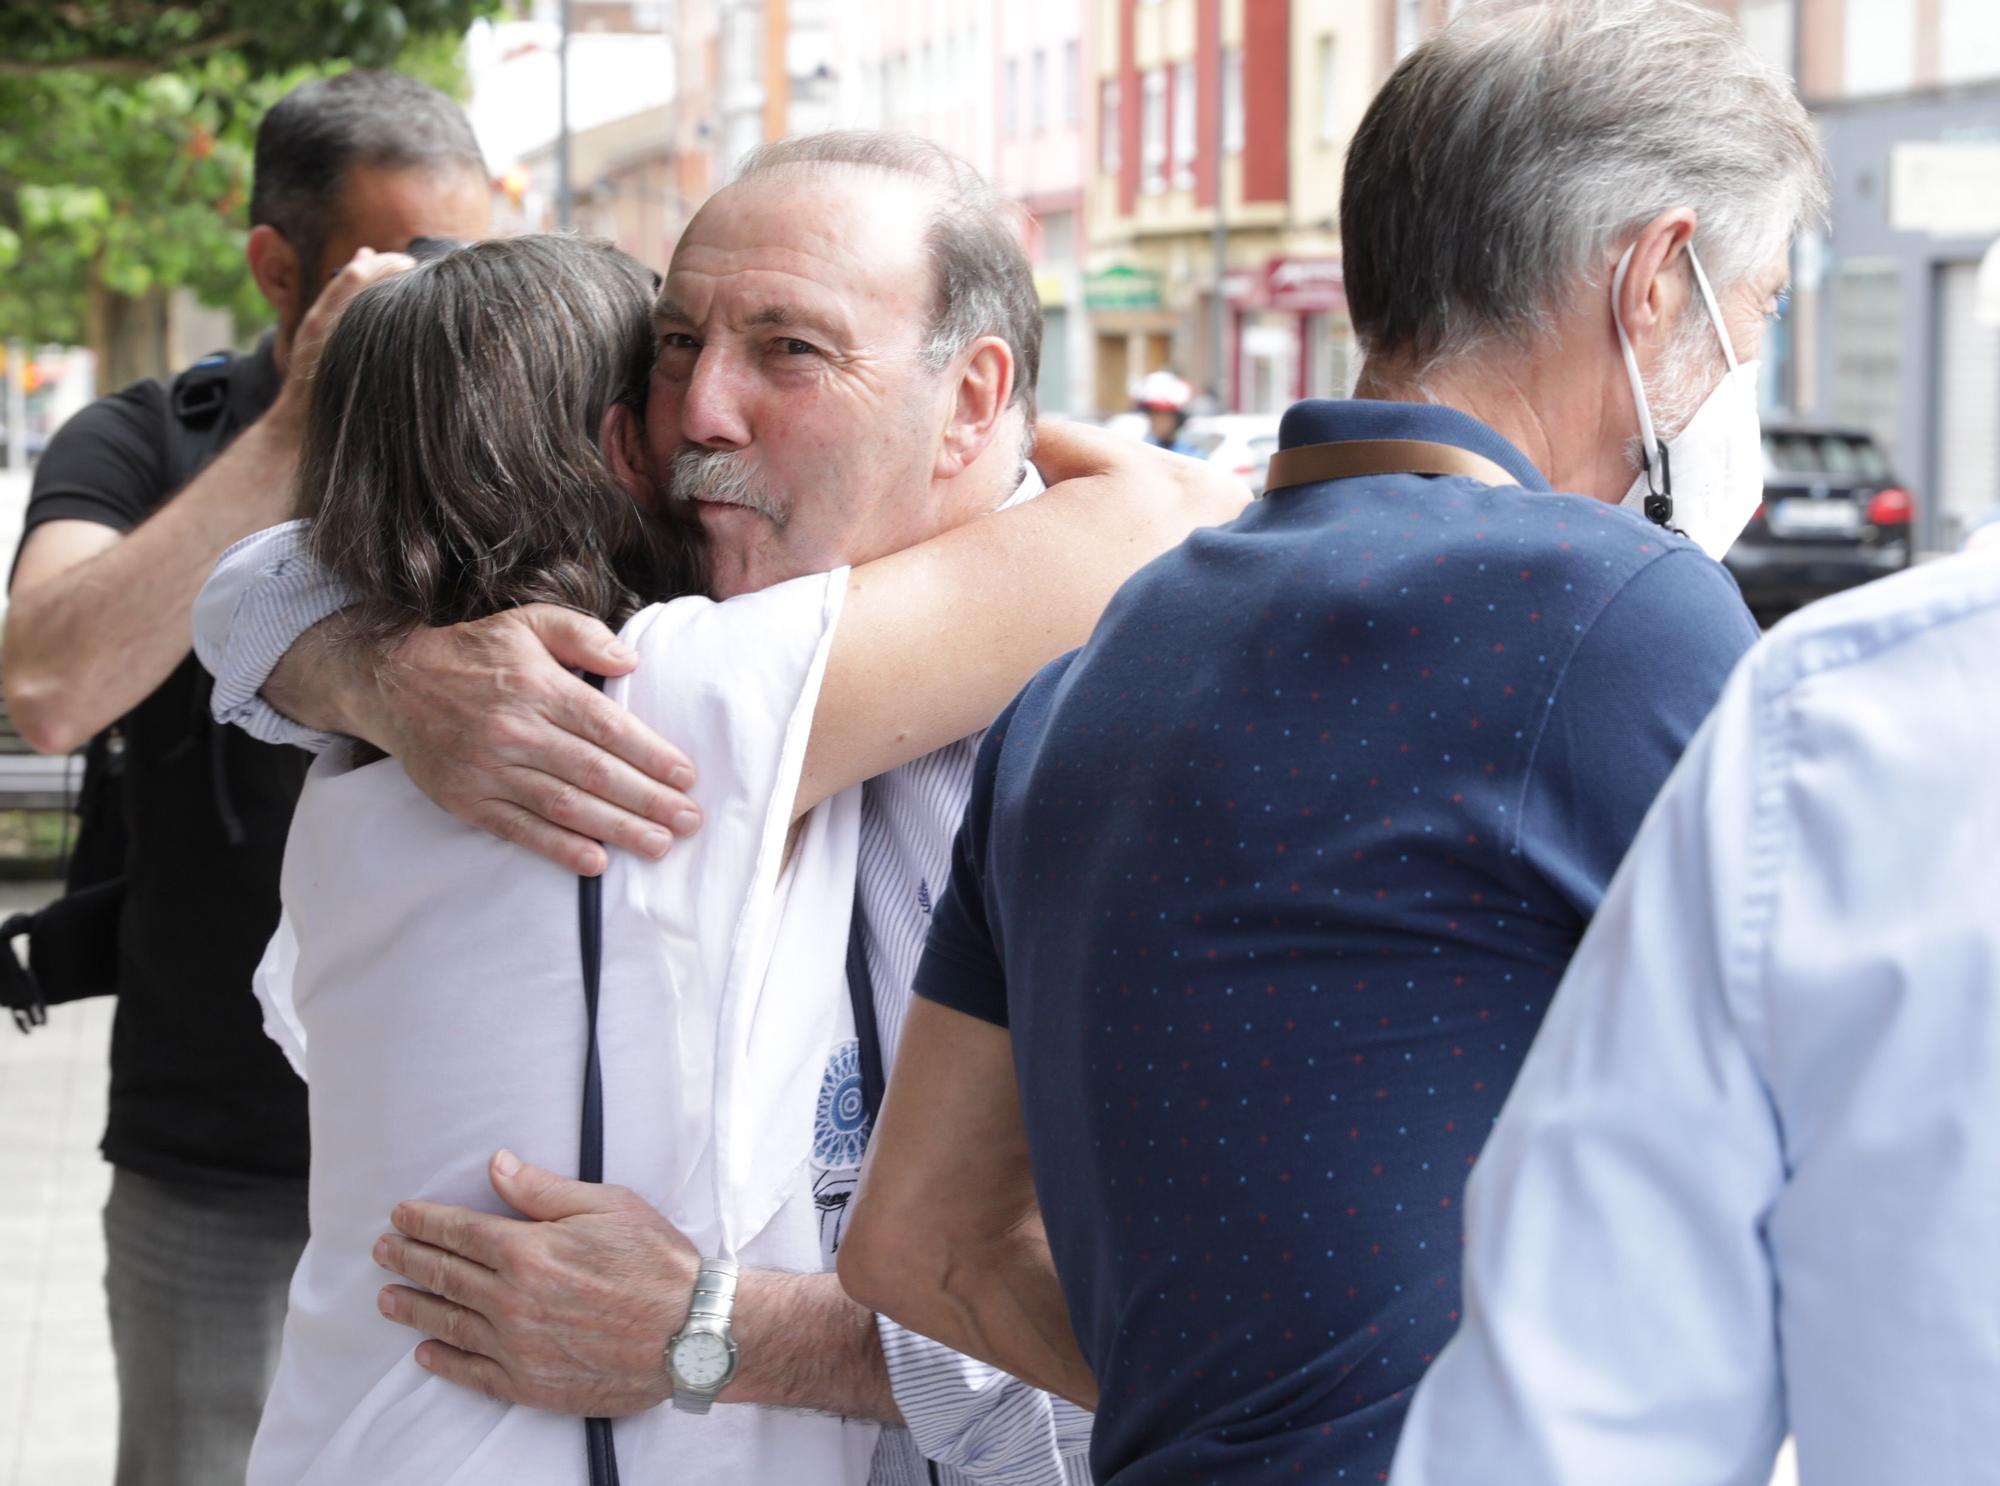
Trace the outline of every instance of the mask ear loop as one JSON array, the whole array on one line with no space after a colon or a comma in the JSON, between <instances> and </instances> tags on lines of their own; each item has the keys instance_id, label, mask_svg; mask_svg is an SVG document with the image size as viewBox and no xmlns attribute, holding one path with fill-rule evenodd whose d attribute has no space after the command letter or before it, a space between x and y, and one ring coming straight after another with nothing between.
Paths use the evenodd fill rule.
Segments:
<instances>
[{"instance_id":1,"label":"mask ear loop","mask_svg":"<svg viewBox=\"0 0 2000 1486\"><path fill-rule=\"evenodd\" d=\"M1738 369L1738 360L1721 313L1717 299L1691 242L1687 248L1690 265L1699 290L1703 298L1720 341L1727 369L1733 373Z\"/></svg>"},{"instance_id":2,"label":"mask ear loop","mask_svg":"<svg viewBox=\"0 0 2000 1486\"><path fill-rule=\"evenodd\" d=\"M1669 530L1673 512L1670 466L1666 446L1657 438L1636 357L1618 311L1618 305L1636 247L1636 242L1626 249L1616 268L1612 287L1614 325L1632 389L1640 429L1642 452L1649 492L1644 502L1644 515L1658 525Z\"/></svg>"}]
</instances>

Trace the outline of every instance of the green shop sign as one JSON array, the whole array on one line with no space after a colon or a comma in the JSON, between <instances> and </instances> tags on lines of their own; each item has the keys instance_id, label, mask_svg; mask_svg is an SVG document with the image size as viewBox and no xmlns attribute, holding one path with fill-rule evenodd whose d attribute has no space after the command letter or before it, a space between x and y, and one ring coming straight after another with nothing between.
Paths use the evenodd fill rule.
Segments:
<instances>
[{"instance_id":1,"label":"green shop sign","mask_svg":"<svg viewBox=\"0 0 2000 1486\"><path fill-rule=\"evenodd\" d=\"M1093 311L1142 310L1158 310L1162 304L1160 276L1157 272L1126 265L1118 265L1105 270L1085 275L1085 299L1087 308Z\"/></svg>"}]
</instances>

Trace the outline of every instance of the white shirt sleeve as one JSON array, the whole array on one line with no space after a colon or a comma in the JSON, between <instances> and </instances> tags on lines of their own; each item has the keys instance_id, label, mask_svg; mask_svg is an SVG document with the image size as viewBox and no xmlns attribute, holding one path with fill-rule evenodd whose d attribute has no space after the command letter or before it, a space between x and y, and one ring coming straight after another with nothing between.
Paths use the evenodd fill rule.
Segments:
<instances>
[{"instance_id":1,"label":"white shirt sleeve","mask_svg":"<svg viewBox=\"0 0 2000 1486\"><path fill-rule=\"evenodd\" d=\"M348 587L313 560L306 547L310 523L299 519L255 533L226 549L198 596L193 610L194 649L215 680L210 707L217 722L240 727L259 740L322 752L340 740L335 735L303 727L279 713L260 697L261 688L283 657L307 630L354 602Z\"/></svg>"},{"instance_id":2,"label":"white shirt sleeve","mask_svg":"<svg viewBox=\"0 0 2000 1486\"><path fill-rule=\"evenodd\" d=\"M1783 1152L1760 1056L1755 991L1782 827L1752 661L1741 668L1654 806L1573 961L1467 1189L1464 1323L1416 1394L1397 1457L1392 1486L1533 1482L1553 1486L1763 1486L1784 1433L1773 1282L1761 1227L1785 1180Z\"/></svg>"},{"instance_id":3,"label":"white shirt sleeve","mask_svg":"<svg viewBox=\"0 0 2000 1486\"><path fill-rule=\"evenodd\" d=\"M920 1453L964 1479L991 1486L1088 1486L1087 1454L1092 1416L1000 1371L878 1316L877 1325L895 1399Z\"/></svg>"}]
</instances>

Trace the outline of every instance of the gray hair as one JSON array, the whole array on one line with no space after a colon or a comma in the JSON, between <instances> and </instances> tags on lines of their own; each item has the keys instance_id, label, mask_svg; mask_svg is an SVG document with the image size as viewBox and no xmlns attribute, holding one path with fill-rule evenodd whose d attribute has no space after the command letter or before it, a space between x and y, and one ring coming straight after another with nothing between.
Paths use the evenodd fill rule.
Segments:
<instances>
[{"instance_id":1,"label":"gray hair","mask_svg":"<svg viewBox=\"0 0 2000 1486\"><path fill-rule=\"evenodd\" d=\"M1694 208L1701 261L1717 286L1737 283L1776 256L1799 230L1824 218L1828 199L1826 162L1811 121L1785 76L1757 59L1730 21L1696 0L1493 0L1468 12L1402 61L1375 100L1348 150L1341 215L1346 278L1353 323L1362 345L1418 374L1499 336L1523 346L1550 332L1554 313L1580 285L1602 283L1612 249L1661 211L1680 204Z\"/></svg>"},{"instance_id":2,"label":"gray hair","mask_svg":"<svg viewBox=\"0 0 2000 1486\"><path fill-rule=\"evenodd\" d=\"M890 131L838 130L778 139L749 152L737 170L737 182L787 165L817 168L845 166L909 177L931 193L935 207L926 242L935 277L935 299L921 355L932 370L941 371L978 338L994 335L1010 346L1016 372L1010 406L1019 406L1032 429L1044 320L1030 264L1015 226L1016 210L967 161L927 139Z\"/></svg>"},{"instance_id":3,"label":"gray hair","mask_svg":"<svg viewBox=\"0 0 2000 1486\"><path fill-rule=\"evenodd\" d=\"M618 625L643 603L704 590L704 554L698 523L675 502L642 508L612 472L598 439L606 411L615 405L643 409L654 353L651 272L609 244L555 235L527 235L478 243L372 284L353 299L329 333L311 389L296 481L297 515L312 519L311 550L356 596L345 623L355 637L381 641L419 626L452 625L536 601L564 605Z\"/></svg>"}]
</instances>

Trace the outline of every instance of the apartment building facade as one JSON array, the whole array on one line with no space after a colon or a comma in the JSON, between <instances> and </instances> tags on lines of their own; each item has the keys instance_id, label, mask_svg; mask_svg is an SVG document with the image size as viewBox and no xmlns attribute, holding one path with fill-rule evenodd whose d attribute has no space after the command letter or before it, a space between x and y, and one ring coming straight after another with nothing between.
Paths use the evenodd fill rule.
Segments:
<instances>
[{"instance_id":1,"label":"apartment building facade","mask_svg":"<svg viewBox=\"0 0 2000 1486\"><path fill-rule=\"evenodd\" d=\"M1993 0L1740 0L1746 31L1795 69L1803 96L1820 123L1834 181L1831 228L1800 253L1796 404L1815 417L1869 428L1884 444L1917 500L1919 545L1936 550L1957 546L1969 524L2000 507L2000 329L1974 312L1980 266L2000 245L2000 5Z\"/></svg>"},{"instance_id":2,"label":"apartment building facade","mask_svg":"<svg viewBox=\"0 0 2000 1486\"><path fill-rule=\"evenodd\" d=\"M1399 23L1413 41L1447 16L1442 2L1412 9L1402 0L1102 0L1096 16L1095 117L1087 290L1095 317L1093 389L1099 412L1123 406L1133 382L1151 370L1171 365L1224 409L1274 413L1303 396L1342 396L1351 388L1357 361L1344 293L1337 214L1346 142L1395 57Z\"/></svg>"}]
</instances>

